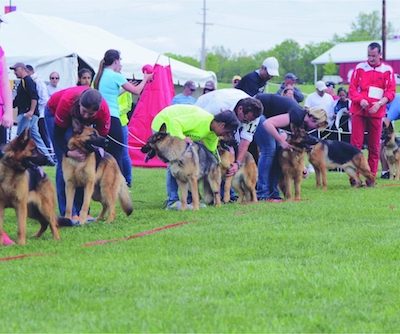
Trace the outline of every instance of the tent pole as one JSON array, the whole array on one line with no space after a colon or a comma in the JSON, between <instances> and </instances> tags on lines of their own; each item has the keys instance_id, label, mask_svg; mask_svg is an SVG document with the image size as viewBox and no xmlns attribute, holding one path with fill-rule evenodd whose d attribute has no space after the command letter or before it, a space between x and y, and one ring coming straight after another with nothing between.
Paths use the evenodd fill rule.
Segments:
<instances>
[{"instance_id":1,"label":"tent pole","mask_svg":"<svg viewBox=\"0 0 400 334\"><path fill-rule=\"evenodd\" d=\"M314 64L314 84L318 81L317 79L318 75L317 64Z\"/></svg>"}]
</instances>

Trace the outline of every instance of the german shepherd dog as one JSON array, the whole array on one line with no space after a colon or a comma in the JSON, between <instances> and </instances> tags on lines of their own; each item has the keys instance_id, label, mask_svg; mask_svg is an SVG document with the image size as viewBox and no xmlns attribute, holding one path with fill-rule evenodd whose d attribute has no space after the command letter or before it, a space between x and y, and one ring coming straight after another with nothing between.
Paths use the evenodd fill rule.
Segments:
<instances>
[{"instance_id":1,"label":"german shepherd dog","mask_svg":"<svg viewBox=\"0 0 400 334\"><path fill-rule=\"evenodd\" d=\"M395 132L392 123L389 123L389 126L386 126L384 122L383 125L382 135L381 139L383 140L383 154L387 161L389 168L389 174L392 179L399 180L400 178L400 148L399 150L400 142L400 138L396 138Z\"/></svg>"},{"instance_id":2,"label":"german shepherd dog","mask_svg":"<svg viewBox=\"0 0 400 334\"><path fill-rule=\"evenodd\" d=\"M157 155L164 162L169 163L169 167L172 175L176 178L181 195L182 210L186 210L187 204L187 198L189 187L192 193L193 210L199 210L199 196L198 181L203 180L204 199L207 204L213 203L217 206L221 205L220 195L221 173L217 159L203 144L196 142L188 144L183 140L172 136L165 132L164 127L150 137L147 142L140 150L146 154L146 162L150 159Z\"/></svg>"},{"instance_id":3,"label":"german shepherd dog","mask_svg":"<svg viewBox=\"0 0 400 334\"><path fill-rule=\"evenodd\" d=\"M14 208L16 212L18 223L18 244L23 246L26 242L26 221L28 216L39 221L41 226L35 236L40 237L45 231L49 225L54 239L59 240L60 238L57 226L57 220L55 210L56 207L55 202L56 193L53 185L47 176L39 166L47 165L47 158L37 148L35 143L30 137L29 129L27 129L6 145L1 153L0 166L0 245L4 244L2 241L4 214L4 208Z\"/></svg>"},{"instance_id":4,"label":"german shepherd dog","mask_svg":"<svg viewBox=\"0 0 400 334\"><path fill-rule=\"evenodd\" d=\"M258 176L258 170L254 159L251 153L247 152L239 169L235 175L231 176L226 176L227 171L229 170L234 162L234 154L229 146L220 145L218 150L220 155L221 162L220 163L222 177L225 178L223 203L228 203L230 200L230 189L232 185L238 195L238 203L257 202L256 189L256 184Z\"/></svg>"},{"instance_id":5,"label":"german shepherd dog","mask_svg":"<svg viewBox=\"0 0 400 334\"><path fill-rule=\"evenodd\" d=\"M352 186L361 187L362 183L359 177L359 174L363 175L366 179L367 186L374 186L375 178L371 171L366 159L360 150L348 143L344 142L329 140L322 140L314 146L309 154L309 160L315 169L316 179L316 184L317 188L322 187L325 191L327 188L327 169L341 168L350 176L350 182Z\"/></svg>"},{"instance_id":6,"label":"german shepherd dog","mask_svg":"<svg viewBox=\"0 0 400 334\"><path fill-rule=\"evenodd\" d=\"M291 124L291 133L288 137L287 142L292 145L293 148L289 149L281 149L278 154L278 159L281 169L281 175L279 183L281 189L284 194L285 199L292 200L291 183L293 179L295 192L294 197L295 201L301 200L301 183L303 179L304 164L304 160L307 150L311 149L311 146L317 144L317 138L309 135L308 134L304 127L298 127Z\"/></svg>"},{"instance_id":7,"label":"german shepherd dog","mask_svg":"<svg viewBox=\"0 0 400 334\"><path fill-rule=\"evenodd\" d=\"M64 157L62 163L63 176L65 181L66 201L66 210L65 217L71 219L73 202L75 193L77 187L84 187L84 197L82 206L79 217L80 225L86 222L91 199L102 203L102 211L96 220L104 220L108 223L112 222L115 218L115 208L118 198L124 212L128 216L132 213L133 209L130 193L116 160L101 148L104 147L106 139L98 134L97 130L91 127L83 126L78 120L73 120L73 135L68 142L68 149L73 150L77 149L86 154L86 159L82 162L69 157Z\"/></svg>"}]
</instances>

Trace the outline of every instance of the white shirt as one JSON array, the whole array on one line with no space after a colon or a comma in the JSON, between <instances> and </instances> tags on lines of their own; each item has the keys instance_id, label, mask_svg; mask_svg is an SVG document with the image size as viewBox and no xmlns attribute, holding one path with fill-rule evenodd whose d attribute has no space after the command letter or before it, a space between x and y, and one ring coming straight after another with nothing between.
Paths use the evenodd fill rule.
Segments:
<instances>
[{"instance_id":1,"label":"white shirt","mask_svg":"<svg viewBox=\"0 0 400 334\"><path fill-rule=\"evenodd\" d=\"M202 108L212 114L215 115L223 111L228 110L234 111L236 105L241 99L245 98L249 98L250 96L241 90L234 88L227 88L225 89L215 90L211 92L201 95L197 100L196 105ZM247 123L242 123L238 131L235 136L236 141L239 143L242 138L250 142L252 141L256 129L259 122L259 117L251 122Z\"/></svg>"},{"instance_id":2,"label":"white shirt","mask_svg":"<svg viewBox=\"0 0 400 334\"><path fill-rule=\"evenodd\" d=\"M317 92L314 92L306 97L305 101L304 106L309 108L314 107L320 107L326 111L328 116L328 118L329 128L333 123L334 118L333 115L334 113L333 108L334 100L332 96L330 94L326 93L321 97Z\"/></svg>"},{"instance_id":3,"label":"white shirt","mask_svg":"<svg viewBox=\"0 0 400 334\"><path fill-rule=\"evenodd\" d=\"M31 77L34 81L36 84L37 91L39 99L38 102L38 106L39 116L40 118L44 117L44 110L47 103L49 99L49 96L46 84L38 77L36 73L32 73Z\"/></svg>"}]
</instances>

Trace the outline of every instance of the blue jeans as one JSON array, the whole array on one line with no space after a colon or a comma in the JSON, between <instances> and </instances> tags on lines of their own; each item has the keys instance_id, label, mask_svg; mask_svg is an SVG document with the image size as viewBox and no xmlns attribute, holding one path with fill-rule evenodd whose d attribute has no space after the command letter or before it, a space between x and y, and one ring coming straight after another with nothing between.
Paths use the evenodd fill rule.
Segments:
<instances>
[{"instance_id":1,"label":"blue jeans","mask_svg":"<svg viewBox=\"0 0 400 334\"><path fill-rule=\"evenodd\" d=\"M33 115L31 119L29 119L22 114L21 114L17 116L17 135L19 135L27 128L29 128L31 137L34 141L39 150L48 157L49 160L52 160L51 155L40 134L38 125L39 117L35 115Z\"/></svg>"},{"instance_id":2,"label":"blue jeans","mask_svg":"<svg viewBox=\"0 0 400 334\"><path fill-rule=\"evenodd\" d=\"M65 188L65 184L62 169L62 164L63 154L62 150L56 143L54 139L54 130L55 124L54 117L46 106L45 113L45 119L48 132L50 138L52 142L55 154L57 159L56 172L56 184L57 196L59 211L61 216L65 216L66 201ZM79 215L80 210L83 202L83 188L81 187L76 189L75 197L72 211L72 215ZM72 135L72 130L71 128L66 131L65 139L67 142Z\"/></svg>"},{"instance_id":3,"label":"blue jeans","mask_svg":"<svg viewBox=\"0 0 400 334\"><path fill-rule=\"evenodd\" d=\"M172 204L177 201L179 201L178 186L176 179L171 174L169 166L167 168L166 180L167 196L167 206Z\"/></svg>"},{"instance_id":4,"label":"blue jeans","mask_svg":"<svg viewBox=\"0 0 400 334\"><path fill-rule=\"evenodd\" d=\"M280 172L279 164L277 154L276 155L278 145L275 139L264 128L263 124L266 119L265 116L261 116L258 126L254 135L254 139L259 148L258 172L257 191L257 197L262 199L275 198L279 198L278 184Z\"/></svg>"},{"instance_id":5,"label":"blue jeans","mask_svg":"<svg viewBox=\"0 0 400 334\"><path fill-rule=\"evenodd\" d=\"M125 178L127 184L131 186L132 180L132 164L131 159L129 154L128 141L128 126L122 126L123 135L123 139L122 143L126 146L123 147L122 158L122 173Z\"/></svg>"}]
</instances>

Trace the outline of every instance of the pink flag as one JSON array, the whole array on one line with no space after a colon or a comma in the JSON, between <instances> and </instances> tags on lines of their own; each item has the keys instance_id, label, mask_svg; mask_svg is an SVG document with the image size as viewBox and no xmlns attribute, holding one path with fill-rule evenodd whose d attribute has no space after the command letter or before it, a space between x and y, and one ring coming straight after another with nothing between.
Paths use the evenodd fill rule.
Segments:
<instances>
[{"instance_id":1,"label":"pink flag","mask_svg":"<svg viewBox=\"0 0 400 334\"><path fill-rule=\"evenodd\" d=\"M140 97L128 126L129 132L128 142L130 149L130 155L133 166L150 167L164 167L167 165L155 157L146 163L144 162L145 155L139 150L146 142L148 138L152 135L151 124L154 117L164 108L170 105L174 94L174 87L172 79L172 75L170 65L166 66L163 66L156 64L153 69L154 73L153 81L147 83Z\"/></svg>"}]
</instances>

